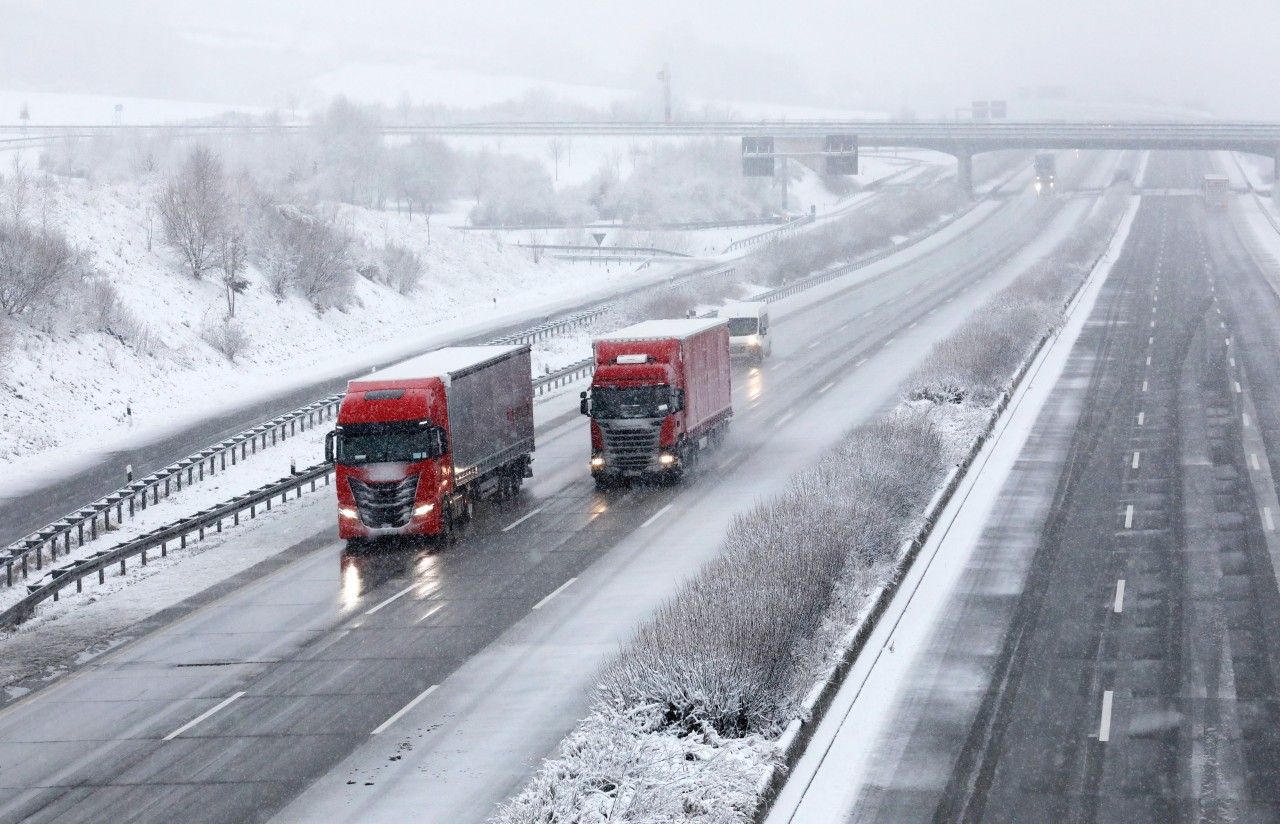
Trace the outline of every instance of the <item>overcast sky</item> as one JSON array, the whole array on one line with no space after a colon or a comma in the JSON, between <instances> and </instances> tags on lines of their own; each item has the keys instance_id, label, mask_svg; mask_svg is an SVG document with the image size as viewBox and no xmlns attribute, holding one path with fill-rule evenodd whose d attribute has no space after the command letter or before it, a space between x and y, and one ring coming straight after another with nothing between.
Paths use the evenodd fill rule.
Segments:
<instances>
[{"instance_id":1,"label":"overcast sky","mask_svg":"<svg viewBox=\"0 0 1280 824\"><path fill-rule=\"evenodd\" d=\"M315 77L348 65L434 61L442 66L628 89L644 89L665 60L671 64L678 92L703 98L762 100L896 111L910 106L926 117L973 98L1016 98L1020 89L1060 85L1083 97L1140 100L1206 107L1223 117L1280 118L1274 79L1280 75L1280 2L1271 0L1076 0L1054 3L1025 0L897 0L767 3L750 0L451 0L0 0L0 89L15 91L73 91L267 105L286 92L304 89Z\"/></svg>"}]
</instances>

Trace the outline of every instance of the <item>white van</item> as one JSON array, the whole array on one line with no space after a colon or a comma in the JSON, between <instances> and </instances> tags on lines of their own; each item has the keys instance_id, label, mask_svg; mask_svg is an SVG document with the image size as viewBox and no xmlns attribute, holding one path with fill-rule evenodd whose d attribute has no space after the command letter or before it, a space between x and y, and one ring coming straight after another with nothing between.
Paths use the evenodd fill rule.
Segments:
<instances>
[{"instance_id":1,"label":"white van","mask_svg":"<svg viewBox=\"0 0 1280 824\"><path fill-rule=\"evenodd\" d=\"M771 342L768 304L764 302L736 302L727 304L717 311L717 317L727 318L729 322L730 350L732 356L746 357L755 363L760 363L771 354Z\"/></svg>"}]
</instances>

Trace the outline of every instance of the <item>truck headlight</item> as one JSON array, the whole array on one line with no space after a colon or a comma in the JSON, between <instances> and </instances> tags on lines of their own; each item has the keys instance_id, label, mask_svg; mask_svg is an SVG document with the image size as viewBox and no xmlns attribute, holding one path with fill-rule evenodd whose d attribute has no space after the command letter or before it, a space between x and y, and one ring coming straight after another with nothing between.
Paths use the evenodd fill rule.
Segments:
<instances>
[{"instance_id":1,"label":"truck headlight","mask_svg":"<svg viewBox=\"0 0 1280 824\"><path fill-rule=\"evenodd\" d=\"M668 466L676 462L676 456L668 453L665 453L659 456L659 462L661 465Z\"/></svg>"},{"instance_id":2,"label":"truck headlight","mask_svg":"<svg viewBox=\"0 0 1280 824\"><path fill-rule=\"evenodd\" d=\"M429 513L434 510L435 504L433 503L428 503L423 505L419 506L414 509L414 516L419 517Z\"/></svg>"},{"instance_id":3,"label":"truck headlight","mask_svg":"<svg viewBox=\"0 0 1280 824\"><path fill-rule=\"evenodd\" d=\"M352 508L339 508L338 512L341 517L352 519L358 519L358 514L356 510Z\"/></svg>"},{"instance_id":4,"label":"truck headlight","mask_svg":"<svg viewBox=\"0 0 1280 824\"><path fill-rule=\"evenodd\" d=\"M759 347L761 343L759 335L750 335L747 340L747 345L754 348Z\"/></svg>"},{"instance_id":5,"label":"truck headlight","mask_svg":"<svg viewBox=\"0 0 1280 824\"><path fill-rule=\"evenodd\" d=\"M590 460L590 466L593 468L600 468L604 466L605 462L603 456L593 456Z\"/></svg>"}]
</instances>

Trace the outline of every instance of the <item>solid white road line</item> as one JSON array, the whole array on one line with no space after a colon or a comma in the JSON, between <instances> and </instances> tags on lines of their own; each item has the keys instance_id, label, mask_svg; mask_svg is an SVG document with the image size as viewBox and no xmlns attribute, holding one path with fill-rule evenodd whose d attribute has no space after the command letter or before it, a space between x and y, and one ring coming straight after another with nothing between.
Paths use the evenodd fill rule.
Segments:
<instances>
[{"instance_id":1,"label":"solid white road line","mask_svg":"<svg viewBox=\"0 0 1280 824\"><path fill-rule=\"evenodd\" d=\"M1140 426L1144 425L1145 419L1145 411L1139 412L1138 417L1138 425Z\"/></svg>"},{"instance_id":2,"label":"solid white road line","mask_svg":"<svg viewBox=\"0 0 1280 824\"><path fill-rule=\"evenodd\" d=\"M510 530L542 511L544 507L539 507L534 509L502 529L501 531L505 532Z\"/></svg>"},{"instance_id":3,"label":"solid white road line","mask_svg":"<svg viewBox=\"0 0 1280 824\"><path fill-rule=\"evenodd\" d=\"M1126 510L1124 525L1126 529L1131 529L1133 524L1134 510L1133 505L1127 505Z\"/></svg>"},{"instance_id":4,"label":"solid white road line","mask_svg":"<svg viewBox=\"0 0 1280 824\"><path fill-rule=\"evenodd\" d=\"M1275 531L1275 525L1270 507L1263 507L1263 515L1265 524L1268 531Z\"/></svg>"},{"instance_id":5,"label":"solid white road line","mask_svg":"<svg viewBox=\"0 0 1280 824\"><path fill-rule=\"evenodd\" d=\"M379 735L408 712L419 703L438 688L438 685L432 685L408 703L408 704L371 732L371 735Z\"/></svg>"},{"instance_id":6,"label":"solid white road line","mask_svg":"<svg viewBox=\"0 0 1280 824\"><path fill-rule=\"evenodd\" d=\"M533 606L532 609L536 610L542 607L576 581L576 577L568 579L568 580Z\"/></svg>"},{"instance_id":7,"label":"solid white road line","mask_svg":"<svg viewBox=\"0 0 1280 824\"><path fill-rule=\"evenodd\" d=\"M667 504L660 509L648 519L641 524L640 528L646 528L658 519L668 511L673 508L673 504Z\"/></svg>"},{"instance_id":8,"label":"solid white road line","mask_svg":"<svg viewBox=\"0 0 1280 824\"><path fill-rule=\"evenodd\" d=\"M1113 691L1107 690L1103 694L1101 717L1098 738L1099 742L1105 742L1109 741L1113 698Z\"/></svg>"},{"instance_id":9,"label":"solid white road line","mask_svg":"<svg viewBox=\"0 0 1280 824\"><path fill-rule=\"evenodd\" d=\"M175 730L163 738L164 741L169 741L208 718L246 694L243 690L236 693L200 715Z\"/></svg>"},{"instance_id":10,"label":"solid white road line","mask_svg":"<svg viewBox=\"0 0 1280 824\"><path fill-rule=\"evenodd\" d=\"M1132 461L1132 469L1138 469L1140 461L1140 451L1134 451Z\"/></svg>"},{"instance_id":11,"label":"solid white road line","mask_svg":"<svg viewBox=\"0 0 1280 824\"><path fill-rule=\"evenodd\" d=\"M1123 608L1123 603L1125 588L1125 579L1117 579L1113 608L1113 613L1121 613Z\"/></svg>"},{"instance_id":12,"label":"solid white road line","mask_svg":"<svg viewBox=\"0 0 1280 824\"><path fill-rule=\"evenodd\" d=\"M822 387L818 390L818 394L823 394L834 386L834 382L830 382Z\"/></svg>"},{"instance_id":13,"label":"solid white road line","mask_svg":"<svg viewBox=\"0 0 1280 824\"><path fill-rule=\"evenodd\" d=\"M400 598L408 593L419 585L415 583L398 592L365 612L366 616L376 613L384 607Z\"/></svg>"}]
</instances>

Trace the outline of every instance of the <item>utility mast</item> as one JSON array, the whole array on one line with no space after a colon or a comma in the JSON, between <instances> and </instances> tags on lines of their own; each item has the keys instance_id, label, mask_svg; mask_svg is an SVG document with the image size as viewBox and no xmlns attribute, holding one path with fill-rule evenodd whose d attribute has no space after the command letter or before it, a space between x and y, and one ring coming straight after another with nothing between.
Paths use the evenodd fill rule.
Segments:
<instances>
[{"instance_id":1,"label":"utility mast","mask_svg":"<svg viewBox=\"0 0 1280 824\"><path fill-rule=\"evenodd\" d=\"M671 95L671 77L668 64L664 63L663 69L658 73L657 78L663 83L664 89L664 123L668 124L672 123Z\"/></svg>"}]
</instances>

